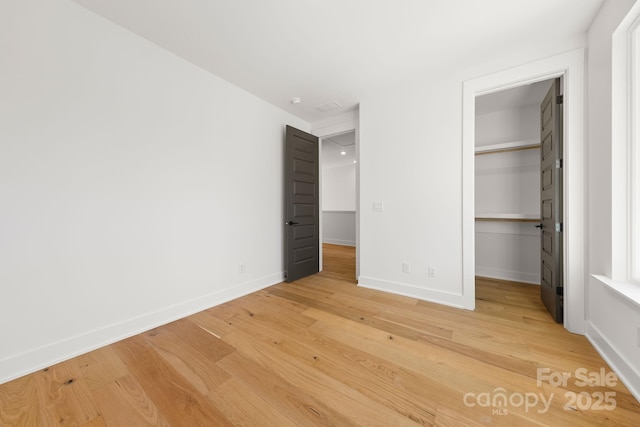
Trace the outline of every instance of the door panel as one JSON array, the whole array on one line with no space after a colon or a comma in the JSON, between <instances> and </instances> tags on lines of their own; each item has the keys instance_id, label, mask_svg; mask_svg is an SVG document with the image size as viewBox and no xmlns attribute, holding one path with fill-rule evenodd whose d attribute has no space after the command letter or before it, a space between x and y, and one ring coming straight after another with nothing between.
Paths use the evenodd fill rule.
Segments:
<instances>
[{"instance_id":1,"label":"door panel","mask_svg":"<svg viewBox=\"0 0 640 427\"><path fill-rule=\"evenodd\" d=\"M551 170L546 170L542 171L542 185L541 187L544 191L544 189L548 189L553 183L553 175Z\"/></svg>"},{"instance_id":2,"label":"door panel","mask_svg":"<svg viewBox=\"0 0 640 427\"><path fill-rule=\"evenodd\" d=\"M563 264L562 231L563 227L562 190L563 181L562 156L562 99L560 95L560 80L556 79L549 90L541 105L541 220L541 298L554 319L558 322L563 322Z\"/></svg>"},{"instance_id":3,"label":"door panel","mask_svg":"<svg viewBox=\"0 0 640 427\"><path fill-rule=\"evenodd\" d=\"M319 272L319 175L318 138L300 130L287 125L285 140L285 182L284 186L285 196L285 261L286 281L289 282Z\"/></svg>"},{"instance_id":4,"label":"door panel","mask_svg":"<svg viewBox=\"0 0 640 427\"><path fill-rule=\"evenodd\" d=\"M551 255L553 254L553 237L549 234L551 233L543 233L542 238L542 249L546 254Z\"/></svg>"},{"instance_id":5,"label":"door panel","mask_svg":"<svg viewBox=\"0 0 640 427\"><path fill-rule=\"evenodd\" d=\"M313 217L314 213L315 205L313 204L298 204L294 205L294 216L297 217Z\"/></svg>"},{"instance_id":6,"label":"door panel","mask_svg":"<svg viewBox=\"0 0 640 427\"><path fill-rule=\"evenodd\" d=\"M313 238L315 235L315 231L313 226L309 226L305 225L303 226L299 225L293 228L294 235L294 240L298 240Z\"/></svg>"}]
</instances>

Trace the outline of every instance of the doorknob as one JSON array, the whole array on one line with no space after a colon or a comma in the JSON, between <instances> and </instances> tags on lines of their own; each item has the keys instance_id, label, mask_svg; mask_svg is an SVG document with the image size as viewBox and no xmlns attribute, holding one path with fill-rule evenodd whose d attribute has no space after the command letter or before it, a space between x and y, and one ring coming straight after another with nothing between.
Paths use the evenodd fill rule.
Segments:
<instances>
[{"instance_id":1,"label":"doorknob","mask_svg":"<svg viewBox=\"0 0 640 427\"><path fill-rule=\"evenodd\" d=\"M541 229L543 228L543 224L538 224L540 225L536 225L535 227Z\"/></svg>"},{"instance_id":2,"label":"doorknob","mask_svg":"<svg viewBox=\"0 0 640 427\"><path fill-rule=\"evenodd\" d=\"M284 224L289 225L291 225L289 226L300 224L297 222L292 221L288 221Z\"/></svg>"}]
</instances>

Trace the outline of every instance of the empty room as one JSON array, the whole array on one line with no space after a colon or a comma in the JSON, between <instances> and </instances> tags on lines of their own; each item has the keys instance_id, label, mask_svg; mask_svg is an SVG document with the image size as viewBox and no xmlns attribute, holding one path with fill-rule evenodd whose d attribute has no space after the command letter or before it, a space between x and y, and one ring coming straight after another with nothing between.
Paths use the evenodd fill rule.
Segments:
<instances>
[{"instance_id":1,"label":"empty room","mask_svg":"<svg viewBox=\"0 0 640 427\"><path fill-rule=\"evenodd\" d=\"M640 422L640 4L634 0L207 0L0 0L0 426L554 426L637 426Z\"/></svg>"}]
</instances>

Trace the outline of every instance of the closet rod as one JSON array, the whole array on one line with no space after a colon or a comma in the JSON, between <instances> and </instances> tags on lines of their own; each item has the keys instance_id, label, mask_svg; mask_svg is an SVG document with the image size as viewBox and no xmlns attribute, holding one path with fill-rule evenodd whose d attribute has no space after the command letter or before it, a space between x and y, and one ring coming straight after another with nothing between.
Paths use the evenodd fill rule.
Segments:
<instances>
[{"instance_id":1,"label":"closet rod","mask_svg":"<svg viewBox=\"0 0 640 427\"><path fill-rule=\"evenodd\" d=\"M539 149L540 147L539 143L538 145L519 147L507 148L499 149L484 151L479 151L474 154L476 155L482 155L500 153L506 152L523 151L521 150Z\"/></svg>"}]
</instances>

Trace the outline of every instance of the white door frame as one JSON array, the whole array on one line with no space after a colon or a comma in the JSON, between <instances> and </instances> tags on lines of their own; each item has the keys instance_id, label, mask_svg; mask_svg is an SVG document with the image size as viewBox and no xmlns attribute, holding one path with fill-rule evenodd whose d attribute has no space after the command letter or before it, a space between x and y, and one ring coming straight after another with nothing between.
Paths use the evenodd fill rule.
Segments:
<instances>
[{"instance_id":1,"label":"white door frame","mask_svg":"<svg viewBox=\"0 0 640 427\"><path fill-rule=\"evenodd\" d=\"M577 49L568 52L463 82L463 141L462 145L463 193L462 219L463 245L462 263L463 267L463 304L466 309L475 309L475 105L476 96L482 95L548 79L563 76L564 88L564 180L564 251L563 255L564 273L564 327L571 332L585 334L585 245L586 221L585 187L584 94L584 72L585 66L584 49Z\"/></svg>"}]
</instances>

